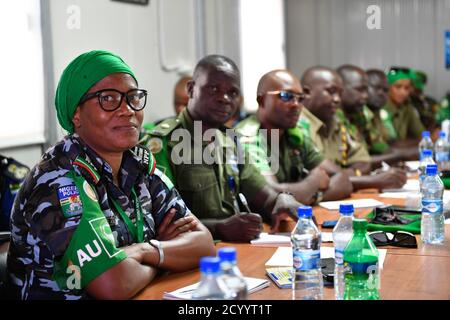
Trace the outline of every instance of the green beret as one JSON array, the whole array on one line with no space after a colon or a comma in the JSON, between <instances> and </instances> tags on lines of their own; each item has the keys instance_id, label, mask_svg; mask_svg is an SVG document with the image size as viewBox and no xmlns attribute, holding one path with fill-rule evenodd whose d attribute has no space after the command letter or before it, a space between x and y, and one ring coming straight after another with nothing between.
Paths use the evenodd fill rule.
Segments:
<instances>
[{"instance_id":1,"label":"green beret","mask_svg":"<svg viewBox=\"0 0 450 320\"><path fill-rule=\"evenodd\" d=\"M62 74L57 87L55 99L55 103L58 120L61 126L71 134L74 130L72 119L80 100L93 85L107 76L114 73L125 73L129 74L137 81L133 73L127 64L118 56L110 52L98 50L94 50L80 55L71 62L65 69Z\"/></svg>"},{"instance_id":2,"label":"green beret","mask_svg":"<svg viewBox=\"0 0 450 320\"><path fill-rule=\"evenodd\" d=\"M411 73L410 69L406 68L392 68L388 71L387 76L387 77L389 84L390 85L394 84L396 81L404 79L412 80L411 77Z\"/></svg>"}]
</instances>

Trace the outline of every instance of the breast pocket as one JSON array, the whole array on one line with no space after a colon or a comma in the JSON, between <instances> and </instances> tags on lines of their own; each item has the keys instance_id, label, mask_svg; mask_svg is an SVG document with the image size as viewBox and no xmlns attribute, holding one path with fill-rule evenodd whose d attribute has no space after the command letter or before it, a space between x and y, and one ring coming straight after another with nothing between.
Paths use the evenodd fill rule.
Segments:
<instances>
[{"instance_id":1,"label":"breast pocket","mask_svg":"<svg viewBox=\"0 0 450 320\"><path fill-rule=\"evenodd\" d=\"M177 188L188 207L199 219L211 218L217 218L222 216L221 203L221 198L219 186L213 166L191 165L189 167L181 168L177 177Z\"/></svg>"}]
</instances>

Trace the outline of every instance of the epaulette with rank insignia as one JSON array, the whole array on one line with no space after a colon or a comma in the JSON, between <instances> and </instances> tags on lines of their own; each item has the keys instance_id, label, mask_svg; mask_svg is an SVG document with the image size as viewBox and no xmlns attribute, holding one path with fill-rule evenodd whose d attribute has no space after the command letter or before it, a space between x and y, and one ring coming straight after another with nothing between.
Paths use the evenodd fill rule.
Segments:
<instances>
[{"instance_id":1,"label":"epaulette with rank insignia","mask_svg":"<svg viewBox=\"0 0 450 320\"><path fill-rule=\"evenodd\" d=\"M165 120L154 128L150 130L149 129L149 134L155 136L159 136L163 137L166 136L171 133L174 129L180 125L180 120L177 118L171 118Z\"/></svg>"}]
</instances>

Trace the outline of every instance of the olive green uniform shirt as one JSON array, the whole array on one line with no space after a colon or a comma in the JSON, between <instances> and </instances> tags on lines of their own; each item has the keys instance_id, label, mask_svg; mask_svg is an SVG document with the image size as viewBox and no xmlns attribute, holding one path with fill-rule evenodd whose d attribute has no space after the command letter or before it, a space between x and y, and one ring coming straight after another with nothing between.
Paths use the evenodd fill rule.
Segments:
<instances>
[{"instance_id":1,"label":"olive green uniform shirt","mask_svg":"<svg viewBox=\"0 0 450 320\"><path fill-rule=\"evenodd\" d=\"M322 121L312 114L305 106L302 110L298 124L300 128L302 128L307 136L311 139L315 146L324 154L325 158L332 160L338 165L344 168L348 167L358 162L370 162L370 156L367 150L363 144L359 142L353 137L343 121L343 114L342 110L338 109L333 127L330 129L327 137L322 136L319 132L325 125Z\"/></svg>"},{"instance_id":2,"label":"olive green uniform shirt","mask_svg":"<svg viewBox=\"0 0 450 320\"><path fill-rule=\"evenodd\" d=\"M383 121L391 122L395 130L396 136L395 138L391 132L390 135L390 140L398 139L403 140L408 138L419 139L421 138L421 135L425 128L421 121L417 110L410 104L406 103L399 107L395 106L392 101L388 100L382 111L388 114L382 114Z\"/></svg>"},{"instance_id":3,"label":"olive green uniform shirt","mask_svg":"<svg viewBox=\"0 0 450 320\"><path fill-rule=\"evenodd\" d=\"M168 173L181 196L191 211L200 219L214 218L219 219L226 218L245 208L239 208L238 195L241 191L249 202L267 183L258 171L255 166L248 163L248 156L239 151L237 146L232 137L228 136L225 131L234 132L234 130L224 127L215 130L215 137L216 149L213 142L205 141L194 141L195 133L202 139L201 125L198 121L196 125L185 108L176 119L167 119L150 131L141 142L147 145L153 153L157 162L157 167ZM216 156L221 152L227 156L222 158L221 163L208 156L214 154L214 150L218 151ZM207 159L202 155L207 154Z\"/></svg>"},{"instance_id":4,"label":"olive green uniform shirt","mask_svg":"<svg viewBox=\"0 0 450 320\"><path fill-rule=\"evenodd\" d=\"M308 171L313 169L317 166L324 160L324 156L317 150L310 139L298 128L293 128L286 130L284 135L279 140L279 145L277 149L273 144L267 142L269 134L267 130L260 130L261 124L255 114L238 123L236 130L240 135L241 144L249 153L256 166L262 174L275 175L279 183L289 183L299 181L306 177ZM279 133L279 131L273 131L273 133Z\"/></svg>"},{"instance_id":5,"label":"olive green uniform shirt","mask_svg":"<svg viewBox=\"0 0 450 320\"><path fill-rule=\"evenodd\" d=\"M360 111L354 114L350 120L351 124L355 125L361 135L364 139L365 144L370 154L383 154L389 149L389 145L386 141L388 137L387 131L382 122L379 111L374 113L369 107L365 105Z\"/></svg>"}]
</instances>

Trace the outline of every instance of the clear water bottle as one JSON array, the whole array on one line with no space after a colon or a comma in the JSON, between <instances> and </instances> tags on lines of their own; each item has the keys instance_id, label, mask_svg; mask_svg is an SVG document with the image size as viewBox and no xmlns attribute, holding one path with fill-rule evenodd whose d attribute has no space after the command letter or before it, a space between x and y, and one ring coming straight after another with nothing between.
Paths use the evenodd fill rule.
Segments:
<instances>
[{"instance_id":1,"label":"clear water bottle","mask_svg":"<svg viewBox=\"0 0 450 320\"><path fill-rule=\"evenodd\" d=\"M428 131L423 131L422 134L422 138L418 145L420 161L423 157L423 150L427 149L429 150L433 150L433 143L430 136L430 132Z\"/></svg>"},{"instance_id":2,"label":"clear water bottle","mask_svg":"<svg viewBox=\"0 0 450 320\"><path fill-rule=\"evenodd\" d=\"M320 256L321 234L317 227L312 220L312 208L308 206L303 207L299 207L297 211L298 215L298 221L294 229L291 234L291 240L293 255L293 271L292 298L295 300L321 300L323 297L323 280L320 263Z\"/></svg>"},{"instance_id":3,"label":"clear water bottle","mask_svg":"<svg viewBox=\"0 0 450 320\"><path fill-rule=\"evenodd\" d=\"M443 195L444 187L442 182L437 173L437 165L427 165L426 172L427 175L422 184L421 190L422 198L421 234L422 242L426 244L442 244L445 239L443 205Z\"/></svg>"},{"instance_id":4,"label":"clear water bottle","mask_svg":"<svg viewBox=\"0 0 450 320\"><path fill-rule=\"evenodd\" d=\"M335 261L334 280L335 300L343 300L345 287L344 274L344 250L348 243L352 237L353 231L353 217L354 209L352 204L341 204L339 209L340 217L336 225L333 230L333 239L335 250Z\"/></svg>"},{"instance_id":5,"label":"clear water bottle","mask_svg":"<svg viewBox=\"0 0 450 320\"><path fill-rule=\"evenodd\" d=\"M236 260L236 249L232 247L226 247L218 250L218 256L221 261L221 266L222 274L221 276L228 288L232 293L234 300L246 300L248 295L248 291L246 282L242 274L237 265Z\"/></svg>"},{"instance_id":6,"label":"clear water bottle","mask_svg":"<svg viewBox=\"0 0 450 320\"><path fill-rule=\"evenodd\" d=\"M380 298L378 289L380 281L378 260L379 253L367 232L368 221L364 219L353 219L353 234L351 239L344 251L345 285L344 300L379 300Z\"/></svg>"},{"instance_id":7,"label":"clear water bottle","mask_svg":"<svg viewBox=\"0 0 450 320\"><path fill-rule=\"evenodd\" d=\"M434 164L436 164L435 163L432 157L432 151L428 149L426 149L422 151L422 159L420 160L419 169L419 181L420 185L421 185L426 176L426 169L427 165Z\"/></svg>"},{"instance_id":8,"label":"clear water bottle","mask_svg":"<svg viewBox=\"0 0 450 320\"><path fill-rule=\"evenodd\" d=\"M221 275L220 262L220 258L216 257L204 257L200 259L200 264L201 280L199 285L192 295L192 299L197 300L229 300L233 298L231 293L223 280L220 276Z\"/></svg>"},{"instance_id":9,"label":"clear water bottle","mask_svg":"<svg viewBox=\"0 0 450 320\"><path fill-rule=\"evenodd\" d=\"M440 131L439 135L439 139L436 142L434 146L434 151L436 164L438 165L438 169L440 172L445 171L449 171L450 167L450 144L447 139L446 135L444 131Z\"/></svg>"}]
</instances>

